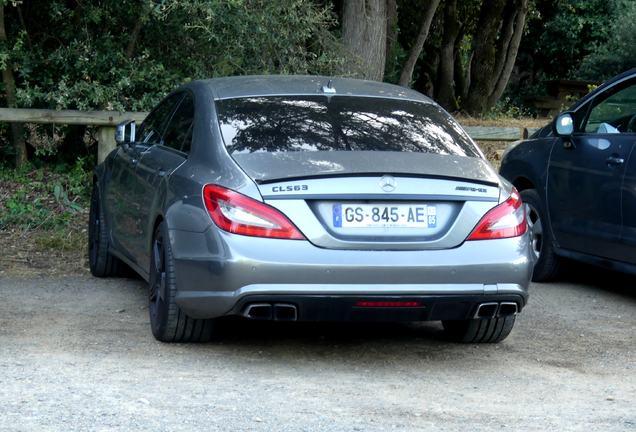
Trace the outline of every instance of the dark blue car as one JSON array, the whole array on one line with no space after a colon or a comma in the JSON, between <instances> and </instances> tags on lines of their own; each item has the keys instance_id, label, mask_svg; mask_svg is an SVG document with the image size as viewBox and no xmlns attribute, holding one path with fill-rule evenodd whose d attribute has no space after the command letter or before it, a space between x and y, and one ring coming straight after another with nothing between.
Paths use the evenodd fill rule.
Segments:
<instances>
[{"instance_id":1,"label":"dark blue car","mask_svg":"<svg viewBox=\"0 0 636 432\"><path fill-rule=\"evenodd\" d=\"M533 245L535 264L533 280L538 281L550 280L557 275L562 257L629 273L636 274L636 154L633 154L636 141L636 69L632 69L606 82L559 116L549 125L539 130L527 140L511 145L504 154L500 171L502 176L512 182L519 191L524 202Z\"/></svg>"}]
</instances>

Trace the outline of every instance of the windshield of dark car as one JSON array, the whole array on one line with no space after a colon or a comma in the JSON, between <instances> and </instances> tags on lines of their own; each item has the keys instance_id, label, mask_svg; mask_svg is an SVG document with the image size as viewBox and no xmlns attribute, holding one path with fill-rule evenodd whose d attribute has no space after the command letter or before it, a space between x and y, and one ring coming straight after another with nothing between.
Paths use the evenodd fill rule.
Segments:
<instances>
[{"instance_id":1,"label":"windshield of dark car","mask_svg":"<svg viewBox=\"0 0 636 432\"><path fill-rule=\"evenodd\" d=\"M269 96L219 100L216 104L222 136L230 154L244 154L260 152L333 151L380 151L428 153L475 157L479 157L479 153L474 144L452 118L434 104L398 99L344 96Z\"/></svg>"}]
</instances>

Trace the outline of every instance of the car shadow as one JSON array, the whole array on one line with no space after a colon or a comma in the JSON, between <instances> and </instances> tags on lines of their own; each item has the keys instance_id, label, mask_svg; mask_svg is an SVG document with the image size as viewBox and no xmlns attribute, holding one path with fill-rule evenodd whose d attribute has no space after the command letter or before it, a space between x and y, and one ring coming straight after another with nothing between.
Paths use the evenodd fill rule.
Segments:
<instances>
[{"instance_id":1,"label":"car shadow","mask_svg":"<svg viewBox=\"0 0 636 432\"><path fill-rule=\"evenodd\" d=\"M345 343L357 341L374 341L389 340L393 342L400 341L409 341L427 339L435 342L446 341L441 322L426 322L404 323L384 322L380 323L290 322L261 321L235 317L225 317L217 320L215 332L217 340L227 343L242 341L259 341L308 340L340 342Z\"/></svg>"},{"instance_id":2,"label":"car shadow","mask_svg":"<svg viewBox=\"0 0 636 432\"><path fill-rule=\"evenodd\" d=\"M625 296L630 298L636 300L636 275L627 274L581 263L572 261L564 262L563 270L559 278L560 281L580 284L595 288L601 289L609 292Z\"/></svg>"}]
</instances>

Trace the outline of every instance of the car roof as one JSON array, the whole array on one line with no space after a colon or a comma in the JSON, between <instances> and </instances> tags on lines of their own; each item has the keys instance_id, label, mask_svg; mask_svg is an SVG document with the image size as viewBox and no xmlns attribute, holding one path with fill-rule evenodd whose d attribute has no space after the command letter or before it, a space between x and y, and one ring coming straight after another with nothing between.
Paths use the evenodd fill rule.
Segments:
<instances>
[{"instance_id":1,"label":"car roof","mask_svg":"<svg viewBox=\"0 0 636 432\"><path fill-rule=\"evenodd\" d=\"M209 86L213 93L215 99L223 99L264 96L319 95L333 96L342 95L393 98L418 101L428 103L434 102L419 92L403 87L379 82L347 78L297 75L263 75L261 76L239 76L209 79L198 82ZM322 89L326 86L330 86L336 93Z\"/></svg>"}]
</instances>

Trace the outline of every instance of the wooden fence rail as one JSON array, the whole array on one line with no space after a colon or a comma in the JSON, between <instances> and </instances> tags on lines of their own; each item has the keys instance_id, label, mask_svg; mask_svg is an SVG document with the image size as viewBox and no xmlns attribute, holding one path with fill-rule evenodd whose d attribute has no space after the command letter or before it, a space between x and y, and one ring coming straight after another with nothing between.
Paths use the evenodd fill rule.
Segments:
<instances>
[{"instance_id":1,"label":"wooden fence rail","mask_svg":"<svg viewBox=\"0 0 636 432\"><path fill-rule=\"evenodd\" d=\"M115 136L115 130L117 125L123 121L129 119L133 119L137 122L142 122L149 113L141 112L131 112L121 114L115 111L90 111L68 110L24 109L4 108L0 108L0 122L15 123L54 124L79 125L86 125L99 126L98 137L98 162L103 161L110 151L116 147Z\"/></svg>"},{"instance_id":2,"label":"wooden fence rail","mask_svg":"<svg viewBox=\"0 0 636 432\"><path fill-rule=\"evenodd\" d=\"M0 108L0 122L9 123L63 124L72 125L88 125L99 126L98 139L98 162L103 161L108 154L116 147L115 138L115 127L124 120L132 119L139 123L143 121L148 113L144 112L131 112L121 113L114 111L94 111L29 109ZM467 126L463 128L474 141L514 141L526 138L539 128L493 127L483 127Z\"/></svg>"}]
</instances>

